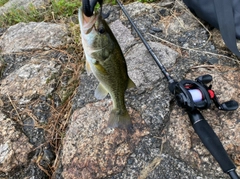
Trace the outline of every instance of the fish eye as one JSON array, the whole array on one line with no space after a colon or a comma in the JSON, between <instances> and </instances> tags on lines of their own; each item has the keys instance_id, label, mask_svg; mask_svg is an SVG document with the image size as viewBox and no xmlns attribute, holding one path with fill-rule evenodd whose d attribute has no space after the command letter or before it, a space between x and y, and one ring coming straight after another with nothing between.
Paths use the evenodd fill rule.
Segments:
<instances>
[{"instance_id":1,"label":"fish eye","mask_svg":"<svg viewBox=\"0 0 240 179\"><path fill-rule=\"evenodd\" d=\"M105 31L104 27L99 27L98 32L101 34L105 33Z\"/></svg>"}]
</instances>

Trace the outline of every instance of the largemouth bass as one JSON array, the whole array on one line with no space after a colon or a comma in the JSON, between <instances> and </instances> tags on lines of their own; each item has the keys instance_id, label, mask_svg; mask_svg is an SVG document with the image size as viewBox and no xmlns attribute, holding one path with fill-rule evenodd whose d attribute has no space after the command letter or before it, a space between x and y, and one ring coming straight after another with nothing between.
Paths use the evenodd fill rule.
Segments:
<instances>
[{"instance_id":1,"label":"largemouth bass","mask_svg":"<svg viewBox=\"0 0 240 179\"><path fill-rule=\"evenodd\" d=\"M86 59L86 69L88 74L92 72L99 82L100 82L95 91L94 96L98 99L103 99L109 94L112 100L113 104L113 108L110 114L108 122L108 127L113 128L119 127L122 128L130 128L132 125L128 112L125 105L124 94L127 88L135 87L134 82L130 79L127 72L127 68L124 56L118 43L111 30L105 20L97 13L92 15L88 21L86 22L81 8L80 7L78 15L80 26L82 42L83 47Z\"/></svg>"}]
</instances>

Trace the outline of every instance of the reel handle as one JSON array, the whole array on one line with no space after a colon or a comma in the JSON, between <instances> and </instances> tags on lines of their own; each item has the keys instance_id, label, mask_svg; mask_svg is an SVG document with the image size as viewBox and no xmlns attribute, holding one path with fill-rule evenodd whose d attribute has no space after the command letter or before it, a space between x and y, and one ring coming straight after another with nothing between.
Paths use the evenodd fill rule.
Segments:
<instances>
[{"instance_id":1,"label":"reel handle","mask_svg":"<svg viewBox=\"0 0 240 179\"><path fill-rule=\"evenodd\" d=\"M219 164L224 173L228 173L232 179L240 179L239 177L235 171L236 167L235 166L229 157L227 153L219 139L213 130L203 116L198 110L193 110L195 111L187 111L189 117L195 131L205 146L213 156Z\"/></svg>"}]
</instances>

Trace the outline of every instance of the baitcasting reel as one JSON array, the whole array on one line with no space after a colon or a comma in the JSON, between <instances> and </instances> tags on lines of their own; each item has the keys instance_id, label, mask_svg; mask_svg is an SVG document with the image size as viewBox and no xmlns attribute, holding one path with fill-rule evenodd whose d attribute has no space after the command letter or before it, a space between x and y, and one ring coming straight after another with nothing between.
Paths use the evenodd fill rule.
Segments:
<instances>
[{"instance_id":1,"label":"baitcasting reel","mask_svg":"<svg viewBox=\"0 0 240 179\"><path fill-rule=\"evenodd\" d=\"M221 110L230 111L235 110L238 108L238 104L236 101L232 100L220 104L216 96L214 91L211 89L213 85L206 86L206 84L212 81L212 76L210 75L203 75L195 79L195 81L189 80L183 80L175 84L174 94L176 98L177 102L177 103L180 107L184 108L189 111L192 111L198 108L199 109L206 109L210 107L212 100L216 106Z\"/></svg>"}]
</instances>

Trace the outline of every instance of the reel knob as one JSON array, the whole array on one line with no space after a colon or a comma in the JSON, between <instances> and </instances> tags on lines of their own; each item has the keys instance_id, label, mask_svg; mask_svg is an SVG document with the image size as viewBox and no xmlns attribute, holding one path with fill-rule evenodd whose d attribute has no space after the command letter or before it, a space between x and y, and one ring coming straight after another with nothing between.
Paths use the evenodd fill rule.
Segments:
<instances>
[{"instance_id":1,"label":"reel knob","mask_svg":"<svg viewBox=\"0 0 240 179\"><path fill-rule=\"evenodd\" d=\"M195 80L200 83L206 84L211 82L212 80L212 76L208 74L206 75L200 76L197 78Z\"/></svg>"},{"instance_id":2,"label":"reel knob","mask_svg":"<svg viewBox=\"0 0 240 179\"><path fill-rule=\"evenodd\" d=\"M231 111L236 110L239 106L239 105L236 101L232 100L225 102L221 104L220 104L219 108L220 110Z\"/></svg>"}]
</instances>

